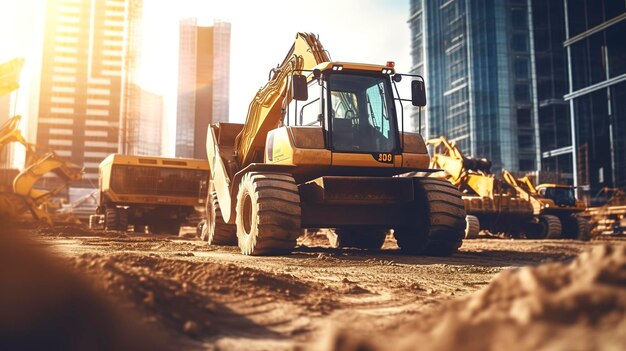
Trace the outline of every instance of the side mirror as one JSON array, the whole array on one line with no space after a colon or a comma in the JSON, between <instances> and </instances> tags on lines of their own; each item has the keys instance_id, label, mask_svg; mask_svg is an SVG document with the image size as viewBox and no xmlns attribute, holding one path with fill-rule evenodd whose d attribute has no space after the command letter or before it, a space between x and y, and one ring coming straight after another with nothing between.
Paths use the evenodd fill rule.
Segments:
<instances>
[{"instance_id":1,"label":"side mirror","mask_svg":"<svg viewBox=\"0 0 626 351\"><path fill-rule=\"evenodd\" d=\"M411 82L412 104L413 106L417 106L421 107L426 106L426 96L425 85L423 81L419 80L414 80Z\"/></svg>"},{"instance_id":2,"label":"side mirror","mask_svg":"<svg viewBox=\"0 0 626 351\"><path fill-rule=\"evenodd\" d=\"M300 101L304 101L308 100L308 94L307 81L305 75L293 75L292 80L292 95L294 100Z\"/></svg>"}]
</instances>

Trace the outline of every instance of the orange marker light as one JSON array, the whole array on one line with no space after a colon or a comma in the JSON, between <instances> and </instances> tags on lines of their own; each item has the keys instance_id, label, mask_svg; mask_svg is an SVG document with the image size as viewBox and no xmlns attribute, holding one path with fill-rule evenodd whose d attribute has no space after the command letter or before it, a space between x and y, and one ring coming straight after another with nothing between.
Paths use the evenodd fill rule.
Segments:
<instances>
[{"instance_id":1,"label":"orange marker light","mask_svg":"<svg viewBox=\"0 0 626 351\"><path fill-rule=\"evenodd\" d=\"M395 66L395 62L391 61L387 61L386 66L392 68L396 67Z\"/></svg>"}]
</instances>

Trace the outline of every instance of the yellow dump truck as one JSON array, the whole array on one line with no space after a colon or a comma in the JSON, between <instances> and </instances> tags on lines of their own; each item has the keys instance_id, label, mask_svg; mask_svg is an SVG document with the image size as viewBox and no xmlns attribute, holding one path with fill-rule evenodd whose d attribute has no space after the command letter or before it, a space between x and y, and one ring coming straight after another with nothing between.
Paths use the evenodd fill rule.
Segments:
<instances>
[{"instance_id":1,"label":"yellow dump truck","mask_svg":"<svg viewBox=\"0 0 626 351\"><path fill-rule=\"evenodd\" d=\"M99 168L99 205L94 216L90 218L90 226L103 225L108 230L127 230L130 224L135 231L143 232L147 225L152 233L177 234L182 224L195 225L189 219L195 212L195 207L204 205L208 175L208 162L203 160L112 154L102 161Z\"/></svg>"}]
</instances>

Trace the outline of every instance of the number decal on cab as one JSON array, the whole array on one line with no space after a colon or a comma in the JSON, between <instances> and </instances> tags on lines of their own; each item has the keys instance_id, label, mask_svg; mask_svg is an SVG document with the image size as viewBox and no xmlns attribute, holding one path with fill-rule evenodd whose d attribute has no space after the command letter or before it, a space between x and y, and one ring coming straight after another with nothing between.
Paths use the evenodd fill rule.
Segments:
<instances>
[{"instance_id":1,"label":"number decal on cab","mask_svg":"<svg viewBox=\"0 0 626 351\"><path fill-rule=\"evenodd\" d=\"M393 163L394 161L394 155L390 153L377 153L372 155L378 162L385 163Z\"/></svg>"}]
</instances>

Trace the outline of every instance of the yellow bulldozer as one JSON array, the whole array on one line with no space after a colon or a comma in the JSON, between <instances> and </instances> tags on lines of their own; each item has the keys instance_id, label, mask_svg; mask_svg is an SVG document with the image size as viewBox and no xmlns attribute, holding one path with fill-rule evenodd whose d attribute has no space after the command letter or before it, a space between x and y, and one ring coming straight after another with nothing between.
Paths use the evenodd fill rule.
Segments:
<instances>
[{"instance_id":1,"label":"yellow bulldozer","mask_svg":"<svg viewBox=\"0 0 626 351\"><path fill-rule=\"evenodd\" d=\"M588 220L579 215L586 209L586 205L584 201L576 199L574 187L566 185L552 184L541 184L535 187L533 183L528 176L521 178L516 178L508 170L503 170L503 177L506 183L513 187L517 192L520 197L530 202L535 216L540 216L550 223L552 232L548 234L550 237L586 240L590 240L590 233ZM556 233L560 228L560 233Z\"/></svg>"},{"instance_id":2,"label":"yellow bulldozer","mask_svg":"<svg viewBox=\"0 0 626 351\"><path fill-rule=\"evenodd\" d=\"M331 61L327 52L314 34L298 33L288 54L278 67L271 70L269 80L257 93L250 104L245 124L223 123L209 125L207 136L207 151L211 176L203 237L211 244L237 244L244 255L286 254L293 249L301 232L308 228L336 228L338 246L376 249L380 248L391 228L401 250L411 254L450 255L461 246L465 225L465 212L460 192L447 181L425 177L405 176L412 171L430 172L428 152L421 135L403 131L403 101L422 108L426 102L424 81L421 76L396 73L393 62L382 65ZM404 79L410 83L411 99L402 99L398 94L397 84Z\"/></svg>"},{"instance_id":3,"label":"yellow bulldozer","mask_svg":"<svg viewBox=\"0 0 626 351\"><path fill-rule=\"evenodd\" d=\"M10 218L17 218L28 212L37 220L52 225L58 220L64 222L69 219L55 216L50 200L64 189L72 181L80 180L82 176L82 167L73 164L57 156L52 150L48 150L28 142L21 133L20 128L21 116L17 115L7 120L4 124L0 125L0 155L8 144L13 143L21 144L25 148L26 156L24 168L18 171L16 176L6 184L0 185L0 214ZM19 72L23 64L23 59L16 59L0 65L0 95L8 94L18 88ZM53 173L61 179L60 185L51 190L39 190L35 188L37 182L47 173ZM3 174L11 174L7 170L3 170Z\"/></svg>"}]
</instances>

